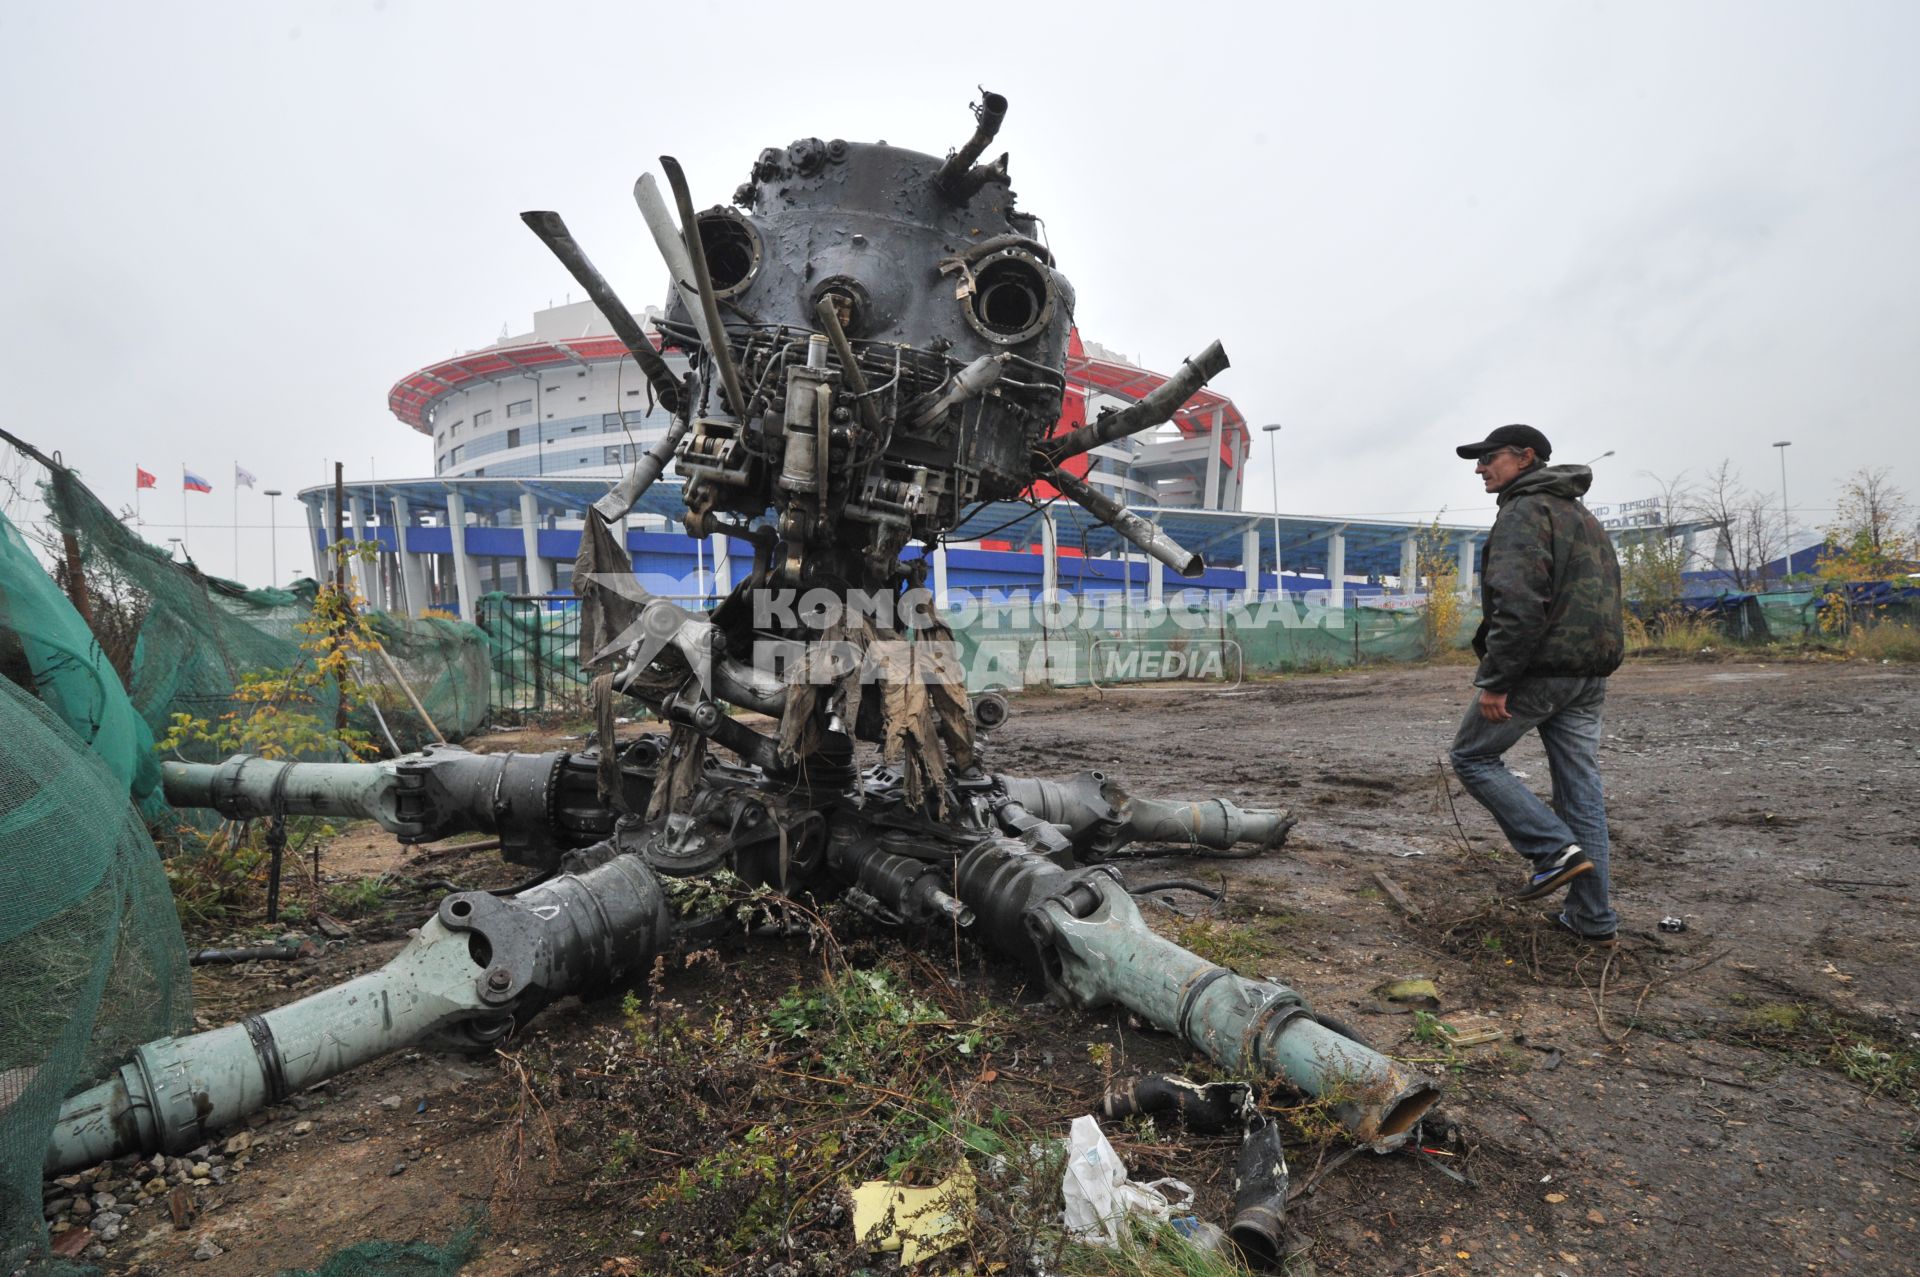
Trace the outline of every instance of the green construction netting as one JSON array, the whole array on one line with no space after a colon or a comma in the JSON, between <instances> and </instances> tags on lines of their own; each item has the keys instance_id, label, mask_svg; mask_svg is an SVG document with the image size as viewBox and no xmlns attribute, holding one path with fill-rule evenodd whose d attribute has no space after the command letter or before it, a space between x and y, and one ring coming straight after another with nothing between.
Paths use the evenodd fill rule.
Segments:
<instances>
[{"instance_id":1,"label":"green construction netting","mask_svg":"<svg viewBox=\"0 0 1920 1277\"><path fill-rule=\"evenodd\" d=\"M1065 617L1026 603L1001 603L966 609L953 616L953 631L970 692L1037 685L1070 686L1168 680L1237 681L1240 677L1371 663L1417 661L1428 655L1425 616L1418 608L1351 607L1331 608L1295 599L1266 599L1246 604L1213 601L1167 607L1135 606L1123 614L1117 604L1097 611L1086 601L1068 602ZM1479 620L1478 611L1467 606L1449 646L1465 646Z\"/></svg>"},{"instance_id":2,"label":"green construction netting","mask_svg":"<svg viewBox=\"0 0 1920 1277\"><path fill-rule=\"evenodd\" d=\"M483 1229L476 1218L458 1229L443 1246L426 1243L366 1242L355 1244L337 1252L316 1269L281 1272L278 1277L455 1277L477 1254Z\"/></svg>"},{"instance_id":3,"label":"green construction netting","mask_svg":"<svg viewBox=\"0 0 1920 1277\"><path fill-rule=\"evenodd\" d=\"M245 673L295 669L308 659L298 627L311 613L314 586L299 590L257 590L209 576L143 540L112 515L70 472L56 470L43 490L54 526L74 538L95 638L124 685L135 709L156 738L165 735L176 712L211 720L236 708L233 691ZM383 645L433 721L450 740L469 734L485 723L489 704L489 659L484 637L476 628L449 619L411 619L381 613L373 621ZM412 750L433 737L377 657L360 671L401 748ZM380 729L364 705L350 706L352 724L380 740ZM328 692L311 711L326 720L335 710Z\"/></svg>"},{"instance_id":4,"label":"green construction netting","mask_svg":"<svg viewBox=\"0 0 1920 1277\"><path fill-rule=\"evenodd\" d=\"M59 1107L71 1092L103 1075L137 1044L190 1027L190 987L185 949L157 853L131 801L127 781L45 705L6 677L0 680L0 828L0 1047L0 1251L9 1272L47 1247L40 1183L49 1135Z\"/></svg>"},{"instance_id":5,"label":"green construction netting","mask_svg":"<svg viewBox=\"0 0 1920 1277\"><path fill-rule=\"evenodd\" d=\"M149 816L160 814L160 774L151 731L134 709L117 675L87 624L44 571L13 524L0 513L0 673L31 691L104 762Z\"/></svg>"}]
</instances>

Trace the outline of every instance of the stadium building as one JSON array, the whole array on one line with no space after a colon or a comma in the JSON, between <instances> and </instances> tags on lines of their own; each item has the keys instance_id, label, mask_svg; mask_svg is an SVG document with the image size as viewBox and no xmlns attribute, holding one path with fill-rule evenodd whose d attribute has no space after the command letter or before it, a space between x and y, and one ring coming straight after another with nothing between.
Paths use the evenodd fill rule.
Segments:
<instances>
[{"instance_id":1,"label":"stadium building","mask_svg":"<svg viewBox=\"0 0 1920 1277\"><path fill-rule=\"evenodd\" d=\"M317 575L327 572L330 531L338 517L345 536L381 545L378 557L355 564L363 592L381 606L411 612L434 606L473 619L477 600L492 590L520 596L566 593L585 509L664 433L668 423L617 336L591 301L536 311L532 330L417 369L394 383L387 400L396 417L432 442L432 479L349 482L338 514L328 486L303 490ZM1383 576L1411 577L1417 525L1248 513L1242 507L1253 436L1240 409L1227 396L1203 387L1166 426L1093 450L1087 477L1207 558L1207 574L1175 585L1251 595L1273 590L1323 591L1336 607L1352 592L1377 594ZM989 507L963 527L933 552L935 587L1134 589L1155 597L1164 586L1159 566L1063 501L1043 509L1014 501ZM679 532L680 492L671 469L629 517L625 533L636 570L655 592L697 602L725 594L750 548L721 536L696 543ZM1076 336L1071 345L1063 425L1136 401L1166 380ZM1484 529L1449 528L1468 579ZM683 357L668 351L668 363L681 371ZM1080 561L1063 574L1060 559Z\"/></svg>"}]
</instances>

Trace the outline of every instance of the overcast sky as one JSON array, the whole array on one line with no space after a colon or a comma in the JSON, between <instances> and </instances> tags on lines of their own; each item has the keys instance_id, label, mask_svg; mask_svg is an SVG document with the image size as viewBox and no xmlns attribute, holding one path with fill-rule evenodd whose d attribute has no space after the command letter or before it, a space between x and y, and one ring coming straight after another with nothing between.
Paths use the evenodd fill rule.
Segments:
<instances>
[{"instance_id":1,"label":"overcast sky","mask_svg":"<svg viewBox=\"0 0 1920 1277\"><path fill-rule=\"evenodd\" d=\"M980 84L1012 102L1001 136L1022 206L1042 215L1087 336L1163 371L1219 336L1235 364L1215 382L1256 424L1279 422L1279 508L1488 522L1492 506L1450 448L1508 420L1539 425L1568 462L1597 456L1596 504L1647 496L1661 477L1731 459L1750 484L1777 493L1782 439L1798 521L1818 523L1847 471L1884 463L1911 494L1920 487L1920 73L1920 6L1913 3L1510 3L974 6L826 5L449 3L16 3L1 8L0 423L74 463L110 506L131 503L136 462L161 477L144 502L150 537L176 535L183 461L215 483L191 508L204 567L230 571L233 461L291 495L344 458L350 479L430 474L428 442L386 412L386 390L412 368L530 327L531 312L575 288L516 213L556 208L632 307L662 302L666 283L629 195L634 176L676 153L702 206L726 200L761 148L806 136L880 139L942 155L969 133ZM267 577L266 499L242 492L242 578ZM280 500L282 577L300 561L292 496ZM1247 505L1271 505L1268 456L1255 452Z\"/></svg>"}]
</instances>

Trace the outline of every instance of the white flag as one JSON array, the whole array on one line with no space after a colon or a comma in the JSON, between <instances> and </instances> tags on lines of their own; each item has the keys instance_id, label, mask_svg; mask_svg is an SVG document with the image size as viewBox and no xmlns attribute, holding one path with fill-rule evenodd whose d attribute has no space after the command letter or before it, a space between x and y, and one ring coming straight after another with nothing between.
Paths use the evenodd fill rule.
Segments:
<instances>
[{"instance_id":1,"label":"white flag","mask_svg":"<svg viewBox=\"0 0 1920 1277\"><path fill-rule=\"evenodd\" d=\"M251 488L255 486L256 476L241 466L236 462L234 468L234 480L236 487L243 486Z\"/></svg>"}]
</instances>

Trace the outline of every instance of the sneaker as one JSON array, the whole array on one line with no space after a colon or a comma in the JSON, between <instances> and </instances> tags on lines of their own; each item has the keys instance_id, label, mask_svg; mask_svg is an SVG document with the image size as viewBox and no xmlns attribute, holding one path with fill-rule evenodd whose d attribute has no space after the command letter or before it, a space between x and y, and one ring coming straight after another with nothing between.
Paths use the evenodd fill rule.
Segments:
<instances>
[{"instance_id":1,"label":"sneaker","mask_svg":"<svg viewBox=\"0 0 1920 1277\"><path fill-rule=\"evenodd\" d=\"M1588 945L1601 949L1611 949L1617 947L1617 933L1613 931L1597 934L1589 934L1581 932L1577 929L1564 911L1555 911L1549 910L1543 915L1553 928L1570 934Z\"/></svg>"},{"instance_id":2,"label":"sneaker","mask_svg":"<svg viewBox=\"0 0 1920 1277\"><path fill-rule=\"evenodd\" d=\"M1514 900L1529 901L1542 897L1568 884L1572 879L1590 871L1593 866L1577 844L1571 844L1556 854L1536 860L1534 869L1523 888L1515 894Z\"/></svg>"}]
</instances>

